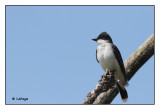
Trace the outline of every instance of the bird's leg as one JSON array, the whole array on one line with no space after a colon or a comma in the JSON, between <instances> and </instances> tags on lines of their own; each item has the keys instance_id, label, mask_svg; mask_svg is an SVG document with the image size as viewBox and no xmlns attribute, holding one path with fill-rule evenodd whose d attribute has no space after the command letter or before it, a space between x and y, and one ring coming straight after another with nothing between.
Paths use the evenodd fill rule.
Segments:
<instances>
[{"instance_id":1,"label":"bird's leg","mask_svg":"<svg viewBox=\"0 0 160 110\"><path fill-rule=\"evenodd\" d=\"M110 70L109 73L110 75L114 75L116 71L117 70Z\"/></svg>"},{"instance_id":2,"label":"bird's leg","mask_svg":"<svg viewBox=\"0 0 160 110\"><path fill-rule=\"evenodd\" d=\"M107 73L102 74L101 79L100 78L99 82L108 75L111 75L109 73L109 69L105 69L107 70L105 72Z\"/></svg>"},{"instance_id":3,"label":"bird's leg","mask_svg":"<svg viewBox=\"0 0 160 110\"><path fill-rule=\"evenodd\" d=\"M113 78L116 70L112 70L106 69L105 73L106 71L106 73L102 75L100 81L99 79L99 83L103 78L109 78L109 80L112 76Z\"/></svg>"}]
</instances>

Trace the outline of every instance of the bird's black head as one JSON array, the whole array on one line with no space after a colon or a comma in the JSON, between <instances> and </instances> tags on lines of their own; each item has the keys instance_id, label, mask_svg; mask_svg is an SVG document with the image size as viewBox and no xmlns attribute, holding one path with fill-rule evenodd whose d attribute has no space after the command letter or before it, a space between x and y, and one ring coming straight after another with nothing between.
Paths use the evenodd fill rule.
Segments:
<instances>
[{"instance_id":1,"label":"bird's black head","mask_svg":"<svg viewBox=\"0 0 160 110\"><path fill-rule=\"evenodd\" d=\"M97 38L93 39L92 40L96 41L100 39L105 40L107 40L111 43L113 43L111 38L108 33L104 32L102 32Z\"/></svg>"}]
</instances>

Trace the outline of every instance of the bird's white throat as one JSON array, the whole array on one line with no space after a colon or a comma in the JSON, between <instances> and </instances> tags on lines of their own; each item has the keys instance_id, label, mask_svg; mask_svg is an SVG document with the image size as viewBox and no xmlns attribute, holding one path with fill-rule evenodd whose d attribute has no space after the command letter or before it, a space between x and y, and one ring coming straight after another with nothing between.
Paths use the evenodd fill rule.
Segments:
<instances>
[{"instance_id":1,"label":"bird's white throat","mask_svg":"<svg viewBox=\"0 0 160 110\"><path fill-rule=\"evenodd\" d=\"M98 45L105 44L105 43L109 43L109 40L106 40L101 39L97 40Z\"/></svg>"}]
</instances>

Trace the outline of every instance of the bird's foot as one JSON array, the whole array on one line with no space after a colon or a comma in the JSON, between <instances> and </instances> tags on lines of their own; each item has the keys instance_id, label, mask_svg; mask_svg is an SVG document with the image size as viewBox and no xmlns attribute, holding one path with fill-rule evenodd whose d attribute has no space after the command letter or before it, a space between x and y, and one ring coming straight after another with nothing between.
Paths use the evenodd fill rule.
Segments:
<instances>
[{"instance_id":1,"label":"bird's foot","mask_svg":"<svg viewBox=\"0 0 160 110\"><path fill-rule=\"evenodd\" d=\"M109 73L110 75L114 75L116 71L117 70L110 70Z\"/></svg>"}]
</instances>

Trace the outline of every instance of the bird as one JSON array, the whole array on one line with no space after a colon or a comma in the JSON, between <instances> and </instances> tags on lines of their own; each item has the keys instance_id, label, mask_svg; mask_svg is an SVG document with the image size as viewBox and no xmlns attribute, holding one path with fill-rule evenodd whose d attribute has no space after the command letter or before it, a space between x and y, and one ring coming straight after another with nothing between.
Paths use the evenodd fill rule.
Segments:
<instances>
[{"instance_id":1,"label":"bird","mask_svg":"<svg viewBox=\"0 0 160 110\"><path fill-rule=\"evenodd\" d=\"M92 39L92 40L97 42L98 46L96 50L96 59L97 61L101 66L105 72L108 70L112 73L114 72L114 74L117 86L120 93L121 97L124 102L126 102L128 98L128 94L125 88L126 85L128 85L128 81L127 79L125 70L123 60L120 52L116 45L114 45L112 40L110 36L107 32L103 32L96 38Z\"/></svg>"}]
</instances>

